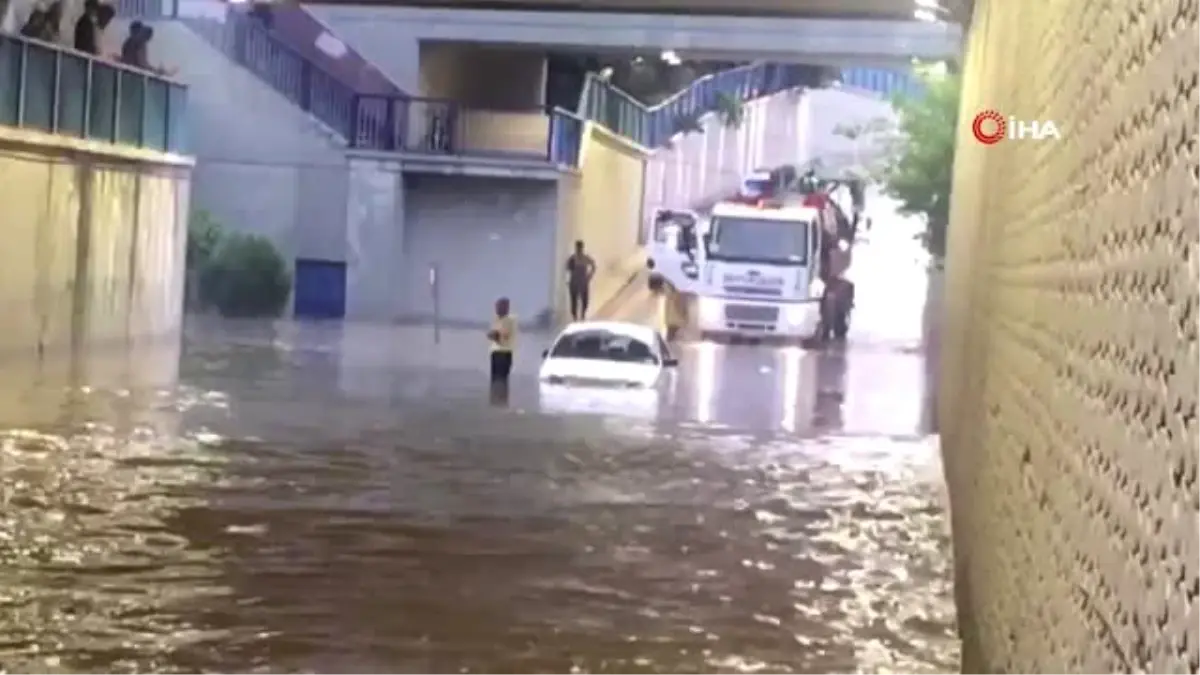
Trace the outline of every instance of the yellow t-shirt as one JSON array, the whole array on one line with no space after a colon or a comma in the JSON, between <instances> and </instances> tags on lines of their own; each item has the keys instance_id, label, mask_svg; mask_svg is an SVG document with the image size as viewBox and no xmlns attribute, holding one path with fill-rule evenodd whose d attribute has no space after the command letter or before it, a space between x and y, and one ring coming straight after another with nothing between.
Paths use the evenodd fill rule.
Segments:
<instances>
[{"instance_id":1,"label":"yellow t-shirt","mask_svg":"<svg viewBox=\"0 0 1200 675\"><path fill-rule=\"evenodd\" d=\"M491 351L512 352L514 348L515 344L517 329L517 323L514 316L510 314L508 316L502 317L495 317L492 323L491 330L498 334L498 339L490 341L490 347Z\"/></svg>"}]
</instances>

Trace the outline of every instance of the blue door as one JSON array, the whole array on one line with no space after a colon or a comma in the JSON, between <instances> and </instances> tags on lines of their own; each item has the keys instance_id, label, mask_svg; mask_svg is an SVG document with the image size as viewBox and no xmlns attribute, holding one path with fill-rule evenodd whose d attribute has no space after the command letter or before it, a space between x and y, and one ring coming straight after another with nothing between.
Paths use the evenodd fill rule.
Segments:
<instances>
[{"instance_id":1,"label":"blue door","mask_svg":"<svg viewBox=\"0 0 1200 675\"><path fill-rule=\"evenodd\" d=\"M319 319L340 319L345 317L346 297L346 266L344 262L309 259L297 259L295 265L294 316L298 318Z\"/></svg>"}]
</instances>

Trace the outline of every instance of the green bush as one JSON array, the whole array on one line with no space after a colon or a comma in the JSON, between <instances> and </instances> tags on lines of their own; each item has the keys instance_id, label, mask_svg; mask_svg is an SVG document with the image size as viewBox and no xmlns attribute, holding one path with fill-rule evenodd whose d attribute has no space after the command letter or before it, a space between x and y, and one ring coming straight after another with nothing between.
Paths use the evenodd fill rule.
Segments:
<instances>
[{"instance_id":1,"label":"green bush","mask_svg":"<svg viewBox=\"0 0 1200 675\"><path fill-rule=\"evenodd\" d=\"M191 214L189 219L186 255L186 266L189 271L194 271L203 268L211 258L224 234L223 227L206 211L200 210Z\"/></svg>"},{"instance_id":2,"label":"green bush","mask_svg":"<svg viewBox=\"0 0 1200 675\"><path fill-rule=\"evenodd\" d=\"M271 242L263 236L227 232L219 237L216 245L199 270L200 295L203 303L216 308L221 315L229 317L273 317L282 314L290 295L292 282L291 273L287 262Z\"/></svg>"}]
</instances>

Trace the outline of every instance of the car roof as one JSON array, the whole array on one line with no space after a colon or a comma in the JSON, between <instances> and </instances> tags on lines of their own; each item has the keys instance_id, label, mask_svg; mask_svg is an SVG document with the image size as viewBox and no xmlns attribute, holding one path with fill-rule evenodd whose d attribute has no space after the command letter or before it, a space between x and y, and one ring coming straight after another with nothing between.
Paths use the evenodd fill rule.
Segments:
<instances>
[{"instance_id":1,"label":"car roof","mask_svg":"<svg viewBox=\"0 0 1200 675\"><path fill-rule=\"evenodd\" d=\"M559 337L590 331L606 331L622 336L634 338L652 345L655 341L656 331L649 327L641 324L616 321L582 321L572 323L565 327L561 332Z\"/></svg>"}]
</instances>

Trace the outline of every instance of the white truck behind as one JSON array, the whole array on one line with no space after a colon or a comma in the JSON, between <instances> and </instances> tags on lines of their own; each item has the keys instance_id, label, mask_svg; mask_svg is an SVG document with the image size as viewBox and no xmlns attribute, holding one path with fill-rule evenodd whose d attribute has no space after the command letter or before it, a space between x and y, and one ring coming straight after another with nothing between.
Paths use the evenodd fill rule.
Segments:
<instances>
[{"instance_id":1,"label":"white truck behind","mask_svg":"<svg viewBox=\"0 0 1200 675\"><path fill-rule=\"evenodd\" d=\"M820 213L814 208L799 206L756 206L721 202L713 208L707 231L697 293L696 327L703 337L727 335L748 338L779 338L802 340L815 334L820 318L820 301L824 290L819 271L821 238Z\"/></svg>"}]
</instances>

